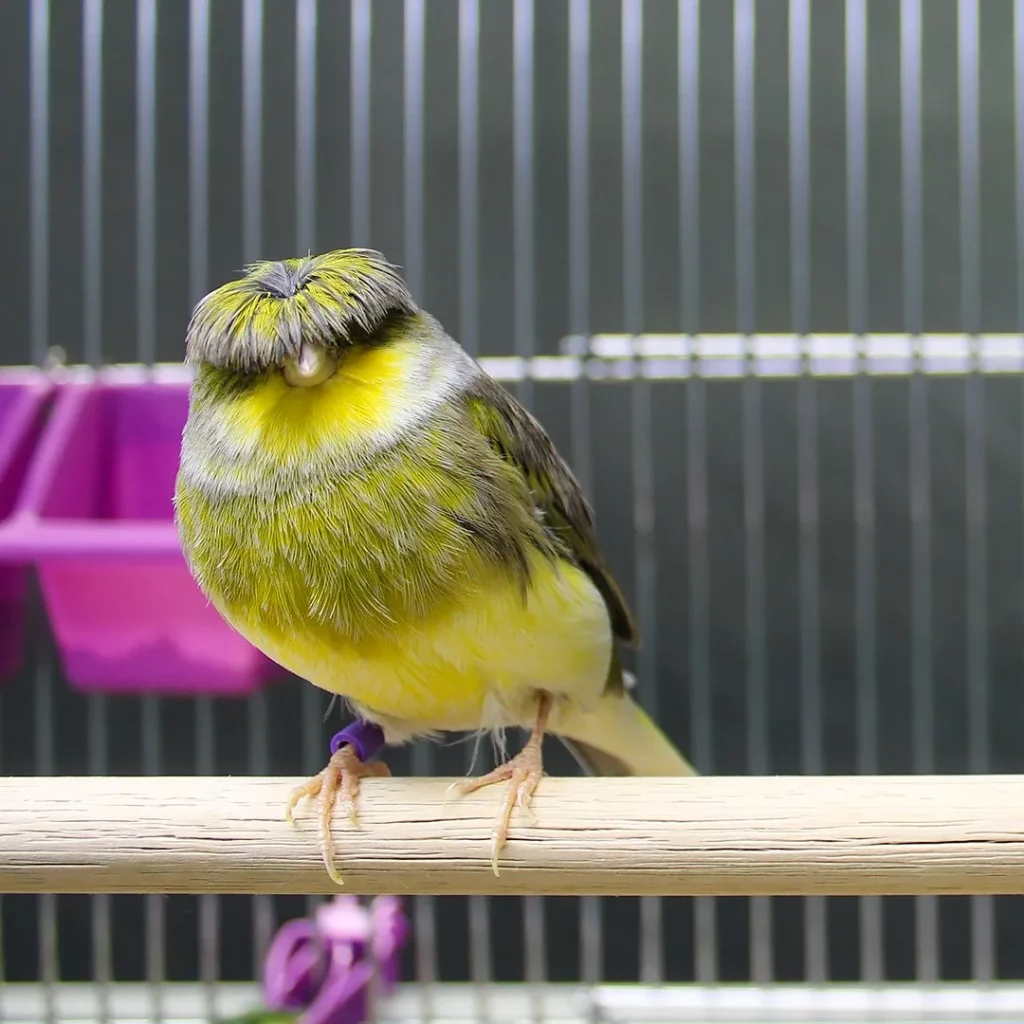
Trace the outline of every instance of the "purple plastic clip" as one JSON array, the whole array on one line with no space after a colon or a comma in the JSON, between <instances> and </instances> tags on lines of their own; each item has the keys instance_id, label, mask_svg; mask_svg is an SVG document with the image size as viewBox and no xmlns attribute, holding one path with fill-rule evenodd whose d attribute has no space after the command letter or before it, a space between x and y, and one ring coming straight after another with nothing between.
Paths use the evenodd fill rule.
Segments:
<instances>
[{"instance_id":1,"label":"purple plastic clip","mask_svg":"<svg viewBox=\"0 0 1024 1024\"><path fill-rule=\"evenodd\" d=\"M383 731L379 726L362 719L358 719L332 737L330 744L330 750L332 757L344 745L350 745L354 747L359 760L365 763L378 753L386 743Z\"/></svg>"},{"instance_id":2,"label":"purple plastic clip","mask_svg":"<svg viewBox=\"0 0 1024 1024\"><path fill-rule=\"evenodd\" d=\"M362 1024L368 1019L371 982L375 982L376 995L387 995L400 977L400 951L409 937L410 927L398 897L378 896L367 908L354 896L340 896L317 910L315 918L292 921L282 927L270 945L264 967L263 993L268 1007L275 1011L302 1011L297 1024Z\"/></svg>"}]
</instances>

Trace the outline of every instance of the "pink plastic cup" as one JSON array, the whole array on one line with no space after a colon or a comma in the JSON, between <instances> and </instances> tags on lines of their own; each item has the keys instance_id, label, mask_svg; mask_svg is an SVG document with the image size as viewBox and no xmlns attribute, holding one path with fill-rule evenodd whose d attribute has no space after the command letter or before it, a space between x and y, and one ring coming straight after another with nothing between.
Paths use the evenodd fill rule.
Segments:
<instances>
[{"instance_id":1,"label":"pink plastic cup","mask_svg":"<svg viewBox=\"0 0 1024 1024\"><path fill-rule=\"evenodd\" d=\"M81 690L175 694L244 695L284 672L227 625L198 589L184 561L173 520L173 492L187 407L187 383L100 380L62 384L11 521L0 535L0 561L27 557L36 564L47 609L69 681Z\"/></svg>"}]
</instances>

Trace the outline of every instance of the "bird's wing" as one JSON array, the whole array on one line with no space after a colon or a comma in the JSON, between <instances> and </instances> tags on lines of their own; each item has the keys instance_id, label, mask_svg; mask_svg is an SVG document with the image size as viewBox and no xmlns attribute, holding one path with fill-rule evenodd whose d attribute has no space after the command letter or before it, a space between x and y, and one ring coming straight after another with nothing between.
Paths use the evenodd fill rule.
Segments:
<instances>
[{"instance_id":1,"label":"bird's wing","mask_svg":"<svg viewBox=\"0 0 1024 1024\"><path fill-rule=\"evenodd\" d=\"M595 534L592 512L575 478L539 423L498 383L484 374L479 374L465 393L466 406L473 422L497 453L522 474L545 528L574 562L589 575L605 601L614 633L622 642L639 644L639 633L622 593L600 553Z\"/></svg>"}]
</instances>

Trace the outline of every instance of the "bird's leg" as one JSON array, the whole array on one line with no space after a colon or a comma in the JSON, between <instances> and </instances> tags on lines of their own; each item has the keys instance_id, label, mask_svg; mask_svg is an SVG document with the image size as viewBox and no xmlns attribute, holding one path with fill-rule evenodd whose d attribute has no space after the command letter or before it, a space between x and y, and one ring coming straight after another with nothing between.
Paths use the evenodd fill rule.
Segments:
<instances>
[{"instance_id":1,"label":"bird's leg","mask_svg":"<svg viewBox=\"0 0 1024 1024\"><path fill-rule=\"evenodd\" d=\"M319 773L291 792L286 811L286 819L294 824L293 810L303 797L318 798L320 847L325 867L330 878L338 885L343 885L342 877L335 864L331 826L336 799L340 791L341 804L353 825L358 824L355 803L362 778L387 776L391 773L384 763L367 761L384 745L384 736L379 727L364 721L357 721L334 736L331 742L332 755L326 767Z\"/></svg>"},{"instance_id":2,"label":"bird's leg","mask_svg":"<svg viewBox=\"0 0 1024 1024\"><path fill-rule=\"evenodd\" d=\"M498 876L498 857L507 840L512 810L517 806L532 816L531 805L532 799L543 773L542 754L542 744L552 704L551 695L542 692L538 698L538 709L533 730L525 745L518 755L483 776L458 783L456 788L464 795L493 784L506 781L508 786L491 838L491 862L494 875Z\"/></svg>"}]
</instances>

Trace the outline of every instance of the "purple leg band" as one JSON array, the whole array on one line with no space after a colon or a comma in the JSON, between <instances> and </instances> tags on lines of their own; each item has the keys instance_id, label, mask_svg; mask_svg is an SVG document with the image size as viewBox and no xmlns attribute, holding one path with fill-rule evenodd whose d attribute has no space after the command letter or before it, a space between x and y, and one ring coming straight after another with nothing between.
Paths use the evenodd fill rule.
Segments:
<instances>
[{"instance_id":1,"label":"purple leg band","mask_svg":"<svg viewBox=\"0 0 1024 1024\"><path fill-rule=\"evenodd\" d=\"M365 763L378 753L385 744L384 732L377 726L364 720L358 719L333 736L330 745L330 749L332 756L344 745L350 745L354 748L359 760Z\"/></svg>"}]
</instances>

